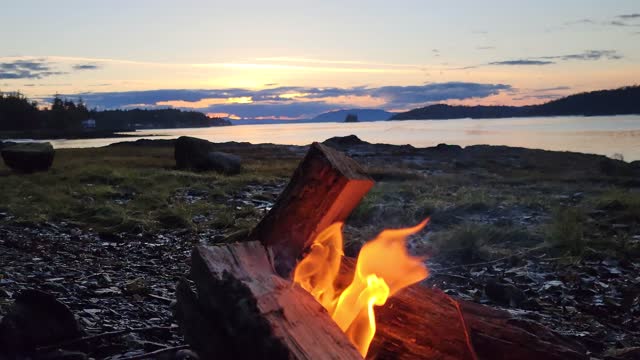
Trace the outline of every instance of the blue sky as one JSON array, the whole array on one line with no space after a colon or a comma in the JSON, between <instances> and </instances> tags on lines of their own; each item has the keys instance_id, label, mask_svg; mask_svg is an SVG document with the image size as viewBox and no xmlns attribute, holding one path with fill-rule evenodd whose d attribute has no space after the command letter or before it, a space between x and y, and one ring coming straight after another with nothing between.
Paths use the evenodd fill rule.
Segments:
<instances>
[{"instance_id":1,"label":"blue sky","mask_svg":"<svg viewBox=\"0 0 640 360\"><path fill-rule=\"evenodd\" d=\"M62 2L22 0L2 9L0 16L0 36L0 90L9 91L19 90L30 96L45 100L56 92L73 96L80 94L94 107L161 107L172 106L237 117L261 117L304 118L324 111L354 107L370 107L398 110L440 102L471 104L523 104L536 103L575 92L635 84L640 78L640 2L636 0L477 1L463 0L447 3L440 1L216 1L116 0L99 2L70 0ZM167 90L159 98L157 90Z\"/></svg>"}]
</instances>

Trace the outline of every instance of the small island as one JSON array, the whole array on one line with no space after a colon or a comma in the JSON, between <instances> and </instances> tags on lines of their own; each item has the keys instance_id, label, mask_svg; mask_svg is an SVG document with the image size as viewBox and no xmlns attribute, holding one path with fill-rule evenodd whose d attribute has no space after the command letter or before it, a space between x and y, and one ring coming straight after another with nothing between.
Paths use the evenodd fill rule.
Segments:
<instances>
[{"instance_id":1,"label":"small island","mask_svg":"<svg viewBox=\"0 0 640 360\"><path fill-rule=\"evenodd\" d=\"M353 114L351 113L346 115L344 122L347 123L354 123L359 122L357 114Z\"/></svg>"}]
</instances>

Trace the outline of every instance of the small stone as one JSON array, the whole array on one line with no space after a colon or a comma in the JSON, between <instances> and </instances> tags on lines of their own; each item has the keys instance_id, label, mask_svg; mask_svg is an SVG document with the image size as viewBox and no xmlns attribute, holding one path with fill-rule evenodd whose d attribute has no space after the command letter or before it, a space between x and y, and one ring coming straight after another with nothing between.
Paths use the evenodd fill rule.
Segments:
<instances>
[{"instance_id":1,"label":"small stone","mask_svg":"<svg viewBox=\"0 0 640 360\"><path fill-rule=\"evenodd\" d=\"M124 291L126 294L133 295L145 295L151 292L150 291L150 290L143 279L141 278L137 278L125 284L125 288Z\"/></svg>"},{"instance_id":2,"label":"small stone","mask_svg":"<svg viewBox=\"0 0 640 360\"><path fill-rule=\"evenodd\" d=\"M119 295L123 293L116 287L110 287L108 288L104 288L95 290L94 293L94 294L99 295Z\"/></svg>"},{"instance_id":3,"label":"small stone","mask_svg":"<svg viewBox=\"0 0 640 360\"><path fill-rule=\"evenodd\" d=\"M497 303L505 306L518 307L522 306L527 301L527 297L523 291L511 284L500 283L496 281L489 281L485 286L485 293L489 299Z\"/></svg>"}]
</instances>

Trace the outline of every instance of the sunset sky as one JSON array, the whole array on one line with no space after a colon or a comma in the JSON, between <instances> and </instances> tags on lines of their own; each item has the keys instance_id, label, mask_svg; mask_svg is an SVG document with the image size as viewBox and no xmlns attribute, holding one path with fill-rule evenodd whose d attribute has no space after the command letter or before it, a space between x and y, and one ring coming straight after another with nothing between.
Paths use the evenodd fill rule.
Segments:
<instances>
[{"instance_id":1,"label":"sunset sky","mask_svg":"<svg viewBox=\"0 0 640 360\"><path fill-rule=\"evenodd\" d=\"M309 118L326 111L351 108L379 108L396 112L439 102L455 104L533 104L581 91L611 88L640 83L640 2L636 0L588 0L488 1L464 0L449 2L424 0L312 1L117 0L105 1L52 1L22 0L2 7L0 18L0 91L20 91L45 103L54 93L77 97L98 108L175 107L235 118L271 118L292 119Z\"/></svg>"}]
</instances>

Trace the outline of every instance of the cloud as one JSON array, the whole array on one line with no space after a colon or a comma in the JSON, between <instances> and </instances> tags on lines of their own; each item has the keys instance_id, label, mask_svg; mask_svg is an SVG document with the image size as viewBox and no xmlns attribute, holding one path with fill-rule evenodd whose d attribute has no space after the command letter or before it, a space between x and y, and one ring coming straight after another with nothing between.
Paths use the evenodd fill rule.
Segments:
<instances>
[{"instance_id":1,"label":"cloud","mask_svg":"<svg viewBox=\"0 0 640 360\"><path fill-rule=\"evenodd\" d=\"M497 48L494 46L479 46L475 49L480 50L492 50Z\"/></svg>"},{"instance_id":2,"label":"cloud","mask_svg":"<svg viewBox=\"0 0 640 360\"><path fill-rule=\"evenodd\" d=\"M504 61L492 62L487 65L496 65L517 66L523 65L527 66L546 65L554 64L554 62L552 61L536 60L507 60L509 61Z\"/></svg>"},{"instance_id":3,"label":"cloud","mask_svg":"<svg viewBox=\"0 0 640 360\"><path fill-rule=\"evenodd\" d=\"M615 50L587 50L581 53L565 55L555 56L551 56L541 57L541 59L558 59L566 61L577 60L592 61L604 59L613 60L618 60L624 57Z\"/></svg>"},{"instance_id":4,"label":"cloud","mask_svg":"<svg viewBox=\"0 0 640 360\"><path fill-rule=\"evenodd\" d=\"M72 69L77 71L88 70L95 70L101 68L101 66L96 64L76 64L72 66Z\"/></svg>"},{"instance_id":5,"label":"cloud","mask_svg":"<svg viewBox=\"0 0 640 360\"><path fill-rule=\"evenodd\" d=\"M498 94L502 91L506 91L511 89L511 85L499 84L489 84L458 82L449 82L445 83L435 83L418 86L387 86L369 90L370 94L375 97L381 97L387 101L387 109L411 107L419 105L450 100L461 100L473 98L482 98Z\"/></svg>"},{"instance_id":6,"label":"cloud","mask_svg":"<svg viewBox=\"0 0 640 360\"><path fill-rule=\"evenodd\" d=\"M626 14L618 15L617 17L625 20L640 19L640 13L629 13L631 14Z\"/></svg>"},{"instance_id":7,"label":"cloud","mask_svg":"<svg viewBox=\"0 0 640 360\"><path fill-rule=\"evenodd\" d=\"M572 88L568 86L556 86L558 87L554 87L537 89L535 90L541 92L551 91L568 90L569 90Z\"/></svg>"},{"instance_id":8,"label":"cloud","mask_svg":"<svg viewBox=\"0 0 640 360\"><path fill-rule=\"evenodd\" d=\"M519 97L514 97L513 100L521 101L524 100L533 100L531 99L540 100L554 100L562 97L565 95L553 94L540 94L536 95L527 95Z\"/></svg>"},{"instance_id":9,"label":"cloud","mask_svg":"<svg viewBox=\"0 0 640 360\"><path fill-rule=\"evenodd\" d=\"M412 86L352 87L348 88L284 87L277 87L258 90L251 90L239 88L190 90L183 89L68 94L62 96L75 98L81 96L89 106L101 108L145 108L172 107L200 111L206 113L224 113L233 114L241 118L289 118L294 119L309 118L327 111L354 108L407 109L426 104L450 100L461 100L486 97L512 90L511 85L459 82L447 82Z\"/></svg>"},{"instance_id":10,"label":"cloud","mask_svg":"<svg viewBox=\"0 0 640 360\"><path fill-rule=\"evenodd\" d=\"M565 22L563 26L567 27L578 25L608 26L621 27L636 27L640 25L636 24L630 24L624 21L633 21L640 18L640 14L636 13L627 14L619 15L612 19L608 20L596 20L588 18L578 20L574 21Z\"/></svg>"},{"instance_id":11,"label":"cloud","mask_svg":"<svg viewBox=\"0 0 640 360\"><path fill-rule=\"evenodd\" d=\"M18 60L6 62L0 62L0 79L38 79L51 76L65 74L64 72L54 71L52 69L52 64L43 59L35 59L33 60Z\"/></svg>"},{"instance_id":12,"label":"cloud","mask_svg":"<svg viewBox=\"0 0 640 360\"><path fill-rule=\"evenodd\" d=\"M578 20L575 21L565 22L564 25L567 26L583 24L597 24L597 22L595 20L587 18Z\"/></svg>"},{"instance_id":13,"label":"cloud","mask_svg":"<svg viewBox=\"0 0 640 360\"><path fill-rule=\"evenodd\" d=\"M514 60L496 61L481 65L467 67L462 69L469 69L481 66L533 66L550 65L555 64L557 60L564 61L587 61L610 60L618 60L623 58L624 56L615 50L585 50L584 52L571 54L550 56L534 57L527 59Z\"/></svg>"}]
</instances>

